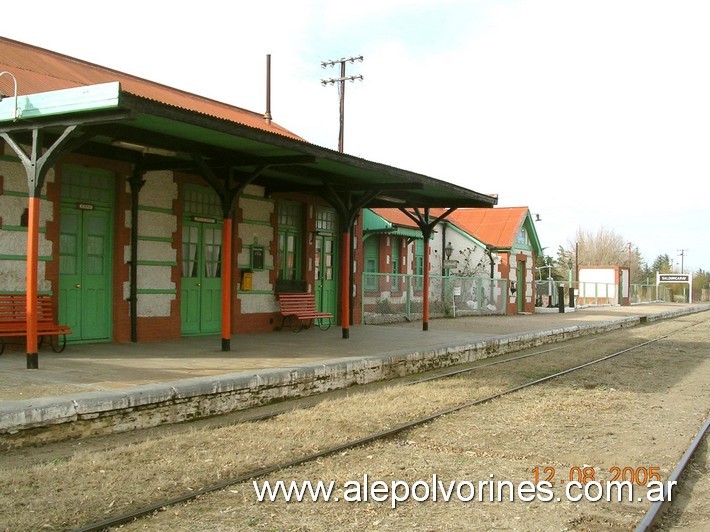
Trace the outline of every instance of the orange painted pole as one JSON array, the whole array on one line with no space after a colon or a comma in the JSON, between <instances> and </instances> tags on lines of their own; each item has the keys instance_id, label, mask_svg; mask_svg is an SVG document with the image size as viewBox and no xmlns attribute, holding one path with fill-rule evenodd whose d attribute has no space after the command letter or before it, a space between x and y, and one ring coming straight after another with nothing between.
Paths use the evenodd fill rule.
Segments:
<instances>
[{"instance_id":1,"label":"orange painted pole","mask_svg":"<svg viewBox=\"0 0 710 532\"><path fill-rule=\"evenodd\" d=\"M38 256L39 222L40 198L31 196L29 200L28 217L28 239L26 265L27 274L26 279L26 321L27 335L26 339L27 357L27 369L38 369L39 365L38 352L38 326L37 303L38 277Z\"/></svg>"},{"instance_id":2,"label":"orange painted pole","mask_svg":"<svg viewBox=\"0 0 710 532\"><path fill-rule=\"evenodd\" d=\"M231 351L231 334L232 272L232 219L228 217L224 219L222 237L222 265L221 272L222 278L221 291L222 313L221 317L222 343L222 351Z\"/></svg>"},{"instance_id":3,"label":"orange painted pole","mask_svg":"<svg viewBox=\"0 0 710 532\"><path fill-rule=\"evenodd\" d=\"M423 283L423 331L428 331L429 323L429 287L430 281L429 270L430 266L429 255L430 248L429 239L425 238L424 246L423 275L424 276Z\"/></svg>"},{"instance_id":4,"label":"orange painted pole","mask_svg":"<svg viewBox=\"0 0 710 532\"><path fill-rule=\"evenodd\" d=\"M351 266L350 251L351 247L350 240L351 236L350 232L344 232L342 235L343 242L341 247L342 251L341 286L341 313L342 339L349 339L350 293L350 270Z\"/></svg>"}]
</instances>

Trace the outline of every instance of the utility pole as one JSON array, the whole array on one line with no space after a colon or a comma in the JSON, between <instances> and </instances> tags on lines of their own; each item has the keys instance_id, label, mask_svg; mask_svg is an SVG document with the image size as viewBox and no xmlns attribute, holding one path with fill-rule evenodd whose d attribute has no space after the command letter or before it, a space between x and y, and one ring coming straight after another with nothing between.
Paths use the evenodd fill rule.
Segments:
<instances>
[{"instance_id":1,"label":"utility pole","mask_svg":"<svg viewBox=\"0 0 710 532\"><path fill-rule=\"evenodd\" d=\"M363 55L335 60L321 61L321 67L324 68L331 66L340 65L340 77L320 80L323 86L339 83L340 107L340 123L339 134L338 151L342 153L344 150L344 111L345 89L345 81L363 80L363 75L346 76L346 63L353 63L357 61L363 62Z\"/></svg>"},{"instance_id":2,"label":"utility pole","mask_svg":"<svg viewBox=\"0 0 710 532\"><path fill-rule=\"evenodd\" d=\"M684 257L685 255L688 250L686 249L681 249L679 250L678 251L678 256L682 257L681 258L681 272L679 273L683 274L684 272Z\"/></svg>"},{"instance_id":3,"label":"utility pole","mask_svg":"<svg viewBox=\"0 0 710 532\"><path fill-rule=\"evenodd\" d=\"M629 242L627 243L628 249L628 258L629 278L629 284L631 284L632 263L632 244L633 243Z\"/></svg>"}]
</instances>

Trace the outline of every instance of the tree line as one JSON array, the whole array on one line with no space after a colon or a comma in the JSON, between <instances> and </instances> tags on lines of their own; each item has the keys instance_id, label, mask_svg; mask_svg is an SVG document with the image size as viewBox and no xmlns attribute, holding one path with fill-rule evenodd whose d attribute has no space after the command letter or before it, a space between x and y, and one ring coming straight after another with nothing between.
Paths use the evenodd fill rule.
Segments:
<instances>
[{"instance_id":1,"label":"tree line","mask_svg":"<svg viewBox=\"0 0 710 532\"><path fill-rule=\"evenodd\" d=\"M576 274L582 266L617 266L630 268L631 284L646 285L656 285L656 273L681 273L668 254L659 255L650 265L645 261L640 251L618 233L610 229L602 227L596 231L578 228L574 237L564 246L559 246L555 258L545 254L538 256L536 266L540 274L538 279L548 279L548 274L557 281L577 280ZM693 284L693 301L702 301L704 289L706 299L710 290L710 272L699 269L694 272L683 272L692 274ZM684 294L688 285L668 285L674 294Z\"/></svg>"}]
</instances>

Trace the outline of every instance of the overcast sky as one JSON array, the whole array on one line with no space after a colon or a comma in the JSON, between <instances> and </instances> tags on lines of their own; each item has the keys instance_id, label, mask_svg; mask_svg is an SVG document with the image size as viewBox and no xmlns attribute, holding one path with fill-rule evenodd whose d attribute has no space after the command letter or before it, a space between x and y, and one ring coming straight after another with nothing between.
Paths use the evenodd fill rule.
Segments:
<instances>
[{"instance_id":1,"label":"overcast sky","mask_svg":"<svg viewBox=\"0 0 710 532\"><path fill-rule=\"evenodd\" d=\"M73 0L41 3L30 10L18 9L1 20L2 35L259 112L265 109L265 56L272 54L272 113L275 121L320 146L338 149L338 90L319 81L339 75L339 69L320 67L320 61L362 55L365 61L347 65L346 75L362 75L365 80L346 84L345 152L452 182L479 192L499 194L499 206L527 206L543 220L535 225L546 253L554 256L559 245L570 246L578 227L589 230L612 229L637 248L649 264L661 253L680 263L679 250L685 250L684 269L710 268L710 2L706 0L374 0L224 2L205 0L200 2L129 0L113 5Z\"/></svg>"}]
</instances>

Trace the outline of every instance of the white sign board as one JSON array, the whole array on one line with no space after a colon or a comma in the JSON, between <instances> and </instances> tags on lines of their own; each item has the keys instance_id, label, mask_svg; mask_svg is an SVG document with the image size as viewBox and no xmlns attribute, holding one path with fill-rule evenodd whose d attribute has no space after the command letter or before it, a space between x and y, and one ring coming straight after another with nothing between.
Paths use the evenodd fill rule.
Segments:
<instances>
[{"instance_id":1,"label":"white sign board","mask_svg":"<svg viewBox=\"0 0 710 532\"><path fill-rule=\"evenodd\" d=\"M687 283L689 286L689 303L692 303L692 276L689 274L662 274L657 272L657 286L663 283Z\"/></svg>"}]
</instances>

